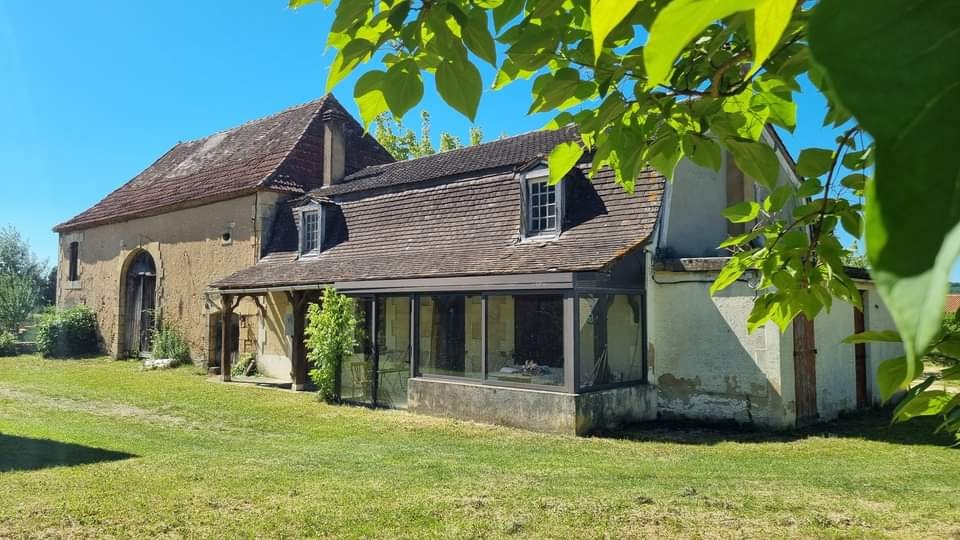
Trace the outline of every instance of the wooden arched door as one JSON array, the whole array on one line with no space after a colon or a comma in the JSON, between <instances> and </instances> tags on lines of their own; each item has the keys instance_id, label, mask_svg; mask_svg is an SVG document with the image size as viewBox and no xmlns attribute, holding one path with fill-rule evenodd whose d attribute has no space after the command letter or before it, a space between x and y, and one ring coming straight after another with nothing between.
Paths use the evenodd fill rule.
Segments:
<instances>
[{"instance_id":1,"label":"wooden arched door","mask_svg":"<svg viewBox=\"0 0 960 540\"><path fill-rule=\"evenodd\" d=\"M124 310L125 348L129 356L138 356L150 352L151 335L154 325L154 314L156 307L156 268L153 258L148 252L142 251L137 254L128 266L124 279Z\"/></svg>"}]
</instances>

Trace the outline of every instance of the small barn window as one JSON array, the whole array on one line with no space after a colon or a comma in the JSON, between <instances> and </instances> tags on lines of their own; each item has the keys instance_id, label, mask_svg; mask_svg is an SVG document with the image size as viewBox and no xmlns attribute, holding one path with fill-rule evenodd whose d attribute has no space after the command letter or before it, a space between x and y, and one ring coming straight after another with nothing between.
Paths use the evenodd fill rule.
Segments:
<instances>
[{"instance_id":1,"label":"small barn window","mask_svg":"<svg viewBox=\"0 0 960 540\"><path fill-rule=\"evenodd\" d=\"M320 209L304 210L301 215L301 253L306 253L319 250L320 244Z\"/></svg>"},{"instance_id":2,"label":"small barn window","mask_svg":"<svg viewBox=\"0 0 960 540\"><path fill-rule=\"evenodd\" d=\"M74 241L69 244L69 256L68 277L68 281L77 281L79 278L78 271L79 273L79 242Z\"/></svg>"}]
</instances>

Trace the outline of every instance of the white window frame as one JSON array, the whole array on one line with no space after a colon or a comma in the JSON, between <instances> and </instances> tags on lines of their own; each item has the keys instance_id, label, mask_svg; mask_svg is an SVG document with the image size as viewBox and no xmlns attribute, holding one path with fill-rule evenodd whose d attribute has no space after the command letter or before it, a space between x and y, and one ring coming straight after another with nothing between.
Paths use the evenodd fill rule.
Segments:
<instances>
[{"instance_id":1,"label":"white window frame","mask_svg":"<svg viewBox=\"0 0 960 540\"><path fill-rule=\"evenodd\" d=\"M323 210L321 205L317 204L312 204L298 209L299 217L299 237L298 249L301 256L317 255L322 251L324 231L323 230ZM317 217L316 244L314 248L307 250L304 249L307 232L305 222L306 215L315 213Z\"/></svg>"},{"instance_id":2,"label":"white window frame","mask_svg":"<svg viewBox=\"0 0 960 540\"><path fill-rule=\"evenodd\" d=\"M562 182L553 186L555 194L554 202L556 215L554 228L533 232L532 197L531 184L546 182L549 186L549 169L545 165L541 166L523 173L521 179L522 195L524 199L522 207L522 222L523 226L522 236L523 240L540 240L555 239L561 235L564 212L564 204Z\"/></svg>"}]
</instances>

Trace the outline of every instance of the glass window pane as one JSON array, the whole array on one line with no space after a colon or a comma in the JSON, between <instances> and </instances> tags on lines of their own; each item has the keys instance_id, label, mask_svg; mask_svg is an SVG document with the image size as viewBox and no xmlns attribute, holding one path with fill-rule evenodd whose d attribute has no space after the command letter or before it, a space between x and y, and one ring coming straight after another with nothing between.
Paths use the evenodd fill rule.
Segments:
<instances>
[{"instance_id":1,"label":"glass window pane","mask_svg":"<svg viewBox=\"0 0 960 540\"><path fill-rule=\"evenodd\" d=\"M319 238L319 211L309 211L302 214L302 232L303 236L302 243L302 252L311 251L317 249Z\"/></svg>"},{"instance_id":2,"label":"glass window pane","mask_svg":"<svg viewBox=\"0 0 960 540\"><path fill-rule=\"evenodd\" d=\"M529 207L528 211L530 231L533 234L552 231L557 229L557 222L555 218L557 213L556 198L556 186L548 185L547 180L533 179L529 181Z\"/></svg>"},{"instance_id":3,"label":"glass window pane","mask_svg":"<svg viewBox=\"0 0 960 540\"><path fill-rule=\"evenodd\" d=\"M358 321L356 335L357 345L351 355L344 359L341 365L340 376L340 393L341 399L354 402L372 403L373 358L372 351L372 343L370 339L369 330L371 320L372 300L368 298L356 298L357 315Z\"/></svg>"},{"instance_id":4,"label":"glass window pane","mask_svg":"<svg viewBox=\"0 0 960 540\"><path fill-rule=\"evenodd\" d=\"M583 295L578 298L580 346L580 370L578 376L581 387L586 387L643 380L643 373L640 295Z\"/></svg>"},{"instance_id":5,"label":"glass window pane","mask_svg":"<svg viewBox=\"0 0 960 540\"><path fill-rule=\"evenodd\" d=\"M453 295L422 296L419 301L419 370L421 374L475 378L481 378L482 358L481 298L477 296Z\"/></svg>"},{"instance_id":6,"label":"glass window pane","mask_svg":"<svg viewBox=\"0 0 960 540\"><path fill-rule=\"evenodd\" d=\"M410 342L411 330L410 305L411 301L409 297L379 297L377 308L377 348L379 352L377 371L378 382L377 400L378 404L401 408L407 407L407 383L410 372Z\"/></svg>"},{"instance_id":7,"label":"glass window pane","mask_svg":"<svg viewBox=\"0 0 960 540\"><path fill-rule=\"evenodd\" d=\"M495 381L544 385L564 385L563 300L562 295L516 295L512 296L489 296L487 300L488 314L488 379Z\"/></svg>"}]
</instances>

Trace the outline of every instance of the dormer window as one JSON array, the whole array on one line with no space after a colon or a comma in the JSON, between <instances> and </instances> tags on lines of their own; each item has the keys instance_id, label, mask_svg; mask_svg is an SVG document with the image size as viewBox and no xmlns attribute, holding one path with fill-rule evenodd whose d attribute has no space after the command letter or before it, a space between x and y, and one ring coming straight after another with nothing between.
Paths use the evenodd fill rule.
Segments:
<instances>
[{"instance_id":1,"label":"dormer window","mask_svg":"<svg viewBox=\"0 0 960 540\"><path fill-rule=\"evenodd\" d=\"M524 239L537 238L547 238L559 235L562 221L562 192L558 185L550 185L549 180L549 172L547 167L543 166L526 172L522 176L522 183L524 199L523 203L523 222L524 228L523 235Z\"/></svg>"},{"instance_id":2,"label":"dormer window","mask_svg":"<svg viewBox=\"0 0 960 540\"><path fill-rule=\"evenodd\" d=\"M306 254L319 251L321 244L321 210L318 204L317 206L312 206L301 211L301 226L300 249L300 254Z\"/></svg>"}]
</instances>

